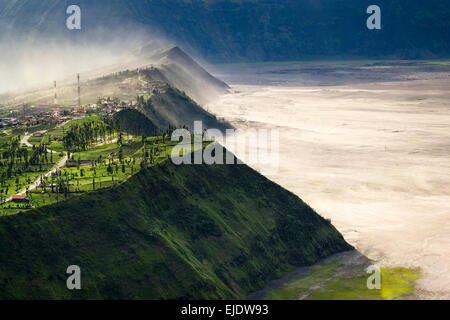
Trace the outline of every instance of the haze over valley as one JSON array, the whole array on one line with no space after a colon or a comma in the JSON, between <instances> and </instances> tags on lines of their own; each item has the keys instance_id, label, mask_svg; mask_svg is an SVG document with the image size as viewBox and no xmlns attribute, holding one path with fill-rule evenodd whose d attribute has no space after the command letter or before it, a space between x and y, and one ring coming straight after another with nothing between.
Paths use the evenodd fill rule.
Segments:
<instances>
[{"instance_id":1,"label":"haze over valley","mask_svg":"<svg viewBox=\"0 0 450 320\"><path fill-rule=\"evenodd\" d=\"M230 84L234 93L224 96L220 101L208 105L209 109L244 131L248 128L278 129L280 133L280 169L271 179L300 196L322 215L330 219L347 240L365 255L382 265L421 268L423 273L416 294L422 298L449 298L450 276L450 134L450 74L445 63L436 71L433 63L411 62L410 66L385 63L341 62L332 66L326 63L252 65L224 68L220 76ZM243 75L237 70L245 70Z\"/></svg>"},{"instance_id":2,"label":"haze over valley","mask_svg":"<svg viewBox=\"0 0 450 320\"><path fill-rule=\"evenodd\" d=\"M83 300L202 300L260 299L271 300L349 300L450 299L450 47L449 0L380 0L375 4L367 0L251 0L164 0L80 0L75 4L58 0L0 0L0 253L0 300L68 299ZM249 306L253 316L262 305Z\"/></svg>"}]
</instances>

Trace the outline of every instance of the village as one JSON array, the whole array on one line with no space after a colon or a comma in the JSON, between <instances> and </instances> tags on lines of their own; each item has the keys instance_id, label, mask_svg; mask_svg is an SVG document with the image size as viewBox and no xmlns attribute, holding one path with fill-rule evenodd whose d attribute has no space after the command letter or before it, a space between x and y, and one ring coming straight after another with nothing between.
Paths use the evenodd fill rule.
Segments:
<instances>
[{"instance_id":1,"label":"village","mask_svg":"<svg viewBox=\"0 0 450 320\"><path fill-rule=\"evenodd\" d=\"M43 182L47 179L53 180L62 167L66 167L68 159L67 152L59 145L63 144L64 137L73 124L94 123L101 123L103 118L129 108L134 108L133 102L124 102L115 97L103 97L98 99L97 104L88 104L70 108L42 103L9 111L9 115L0 118L0 166L2 167L0 181L1 192L0 201L3 204L7 202L13 203L20 208L29 208L32 202L36 205L36 201L33 201L32 193L35 198L43 195L46 190L37 190L37 185L48 185L52 190L57 186L52 182ZM110 149L115 149L116 143L109 142ZM117 180L126 178L115 175ZM37 179L41 179L39 182L31 183ZM105 155L100 151L97 156ZM6 209L2 204L2 212Z\"/></svg>"},{"instance_id":2,"label":"village","mask_svg":"<svg viewBox=\"0 0 450 320\"><path fill-rule=\"evenodd\" d=\"M104 85L104 82L119 81L122 93L127 91L127 95L113 94L86 98L86 103L81 104L81 86L79 73L75 89L76 98L69 99L65 95L61 104L58 95L64 95L63 89L57 90L57 81L53 81L53 101L49 103L47 98L28 103L16 104L0 114L0 215L10 215L24 210L54 203L66 198L71 194L75 195L111 186L132 176L142 168L167 159L167 153L172 146L164 141L164 137L145 138L130 135L120 130L111 119L113 115L125 110L138 108L140 99L165 92L167 85L160 81L145 81L146 73L151 70L138 70L109 75L87 82L86 91L90 86Z\"/></svg>"},{"instance_id":3,"label":"village","mask_svg":"<svg viewBox=\"0 0 450 320\"><path fill-rule=\"evenodd\" d=\"M134 108L133 101L129 102L122 102L118 99L114 97L104 97L99 99L97 104L90 104L79 107L67 108L59 111L59 107L51 111L42 111L42 108L51 108L50 104L41 103L27 108L25 113L18 109L11 110L8 116L0 117L0 130L17 129L25 129L39 126L46 127L57 126L72 120L81 118L86 115L97 114L101 116L108 116L126 109ZM40 132L36 131L36 136L40 136Z\"/></svg>"},{"instance_id":4,"label":"village","mask_svg":"<svg viewBox=\"0 0 450 320\"><path fill-rule=\"evenodd\" d=\"M57 126L72 120L77 119L86 115L97 114L100 116L108 116L126 109L135 108L137 103L135 100L128 98L122 100L116 96L109 96L99 97L96 103L81 104L81 89L80 76L78 73L77 78L77 96L75 105L62 105L58 103L57 85L55 80L53 89L54 93L53 102L37 102L32 104L24 103L21 105L17 105L8 111L0 114L0 130L17 129L25 129L40 126L44 128L48 127ZM164 92L167 88L167 84L161 81L156 81L142 80L149 74L154 71L153 67L148 69L128 71L105 76L99 80L100 82L120 79L119 89L146 97Z\"/></svg>"}]
</instances>

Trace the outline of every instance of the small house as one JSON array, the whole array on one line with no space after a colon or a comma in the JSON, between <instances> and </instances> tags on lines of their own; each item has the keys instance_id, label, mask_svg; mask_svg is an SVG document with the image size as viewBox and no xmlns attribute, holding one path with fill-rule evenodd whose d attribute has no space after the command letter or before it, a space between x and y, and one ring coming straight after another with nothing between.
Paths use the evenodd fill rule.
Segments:
<instances>
[{"instance_id":1,"label":"small house","mask_svg":"<svg viewBox=\"0 0 450 320\"><path fill-rule=\"evenodd\" d=\"M20 195L13 195L11 199L13 201L11 202L18 203L27 203L31 200L26 196Z\"/></svg>"}]
</instances>

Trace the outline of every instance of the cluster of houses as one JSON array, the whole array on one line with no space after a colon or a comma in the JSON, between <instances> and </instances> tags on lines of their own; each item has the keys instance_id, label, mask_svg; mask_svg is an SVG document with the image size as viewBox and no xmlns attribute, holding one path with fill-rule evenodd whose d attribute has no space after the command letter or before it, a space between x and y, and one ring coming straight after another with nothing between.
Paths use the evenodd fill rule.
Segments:
<instances>
[{"instance_id":1,"label":"cluster of houses","mask_svg":"<svg viewBox=\"0 0 450 320\"><path fill-rule=\"evenodd\" d=\"M133 102L120 102L115 98L106 97L108 98L101 98L97 104L90 104L79 107L75 107L71 110L57 111L49 111L26 115L17 116L18 110L11 111L11 116L0 118L0 129L10 129L34 127L38 125L59 124L73 119L79 116L80 113L101 113L105 115L114 113L129 108L133 108ZM40 136L38 132L36 136Z\"/></svg>"},{"instance_id":2,"label":"cluster of houses","mask_svg":"<svg viewBox=\"0 0 450 320\"><path fill-rule=\"evenodd\" d=\"M118 99L116 98L107 97L103 98L100 98L97 104L98 105L92 105L93 109L94 107L98 113L105 115L108 115L121 111L125 109L129 109L134 108L133 101L129 102L129 101L122 102Z\"/></svg>"},{"instance_id":3,"label":"cluster of houses","mask_svg":"<svg viewBox=\"0 0 450 320\"><path fill-rule=\"evenodd\" d=\"M107 97L103 98L100 98L97 104L89 104L78 107L74 107L70 110L58 111L45 111L33 114L24 115L18 116L19 111L17 110L12 111L10 116L0 118L0 129L12 129L33 127L38 125L59 124L73 119L81 113L99 113L105 115L109 115L125 109L134 108L133 101L121 101L116 98ZM43 104L39 104L39 108L43 106Z\"/></svg>"},{"instance_id":4,"label":"cluster of houses","mask_svg":"<svg viewBox=\"0 0 450 320\"><path fill-rule=\"evenodd\" d=\"M70 114L55 112L42 112L35 114L27 115L12 117L6 117L0 118L0 128L5 129L11 128L13 129L18 128L22 128L31 127L39 125L56 124L71 120L71 116Z\"/></svg>"},{"instance_id":5,"label":"cluster of houses","mask_svg":"<svg viewBox=\"0 0 450 320\"><path fill-rule=\"evenodd\" d=\"M126 78L118 87L123 90L136 92L138 94L160 94L167 87L167 83L157 80L150 81L133 78Z\"/></svg>"}]
</instances>

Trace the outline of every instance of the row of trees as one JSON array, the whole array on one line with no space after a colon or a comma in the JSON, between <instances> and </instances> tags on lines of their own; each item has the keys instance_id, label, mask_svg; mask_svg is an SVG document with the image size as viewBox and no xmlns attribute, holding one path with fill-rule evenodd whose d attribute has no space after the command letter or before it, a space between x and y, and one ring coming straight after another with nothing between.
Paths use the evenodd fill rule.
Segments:
<instances>
[{"instance_id":1,"label":"row of trees","mask_svg":"<svg viewBox=\"0 0 450 320\"><path fill-rule=\"evenodd\" d=\"M14 176L20 175L26 172L32 172L35 170L42 171L42 165L50 164L53 163L53 153L48 151L44 144L33 146L31 152L26 148L21 146L20 143L21 138L20 137L15 137L0 147L0 185L3 187L6 181ZM36 168L32 168L33 165Z\"/></svg>"},{"instance_id":2,"label":"row of trees","mask_svg":"<svg viewBox=\"0 0 450 320\"><path fill-rule=\"evenodd\" d=\"M100 139L103 141L111 140L117 131L110 125L101 120L95 120L73 125L69 129L65 134L63 138L63 143L64 149L70 152L82 151L86 151L92 144L96 142Z\"/></svg>"}]
</instances>

